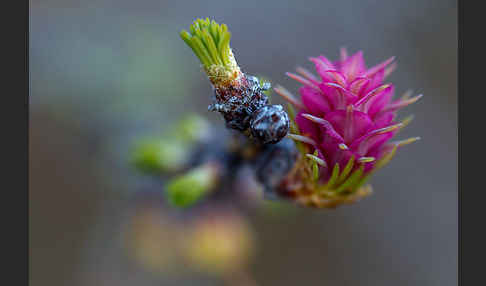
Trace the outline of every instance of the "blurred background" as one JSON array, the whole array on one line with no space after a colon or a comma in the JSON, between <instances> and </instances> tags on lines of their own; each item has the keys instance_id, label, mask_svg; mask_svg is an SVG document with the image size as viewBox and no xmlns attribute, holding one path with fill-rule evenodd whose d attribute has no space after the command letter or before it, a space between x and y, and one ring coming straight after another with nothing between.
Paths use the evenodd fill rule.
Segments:
<instances>
[{"instance_id":1,"label":"blurred background","mask_svg":"<svg viewBox=\"0 0 486 286\"><path fill-rule=\"evenodd\" d=\"M367 64L371 66L391 56L397 56L398 69L389 77L399 94L410 88L425 95L419 102L405 109L399 115L415 114L415 120L400 134L401 138L420 136L422 140L403 149L392 162L372 179L375 194L358 203L333 210L316 210L290 207L284 214L255 211L243 214L232 225L244 225L253 249L245 270L250 279L237 285L455 285L457 281L457 2L444 0L378 1L227 1L99 0L30 0L30 129L29 133L30 283L35 286L78 285L236 285L238 279L221 279L222 275L188 268L187 262L180 262L173 245L190 227L190 223L178 223L163 202L162 182L143 176L131 167L129 157L133 142L139 137L163 132L189 112L195 112L221 125L219 115L206 112L212 90L192 53L179 37L179 30L188 28L195 17L210 17L228 25L233 34L231 45L239 63L247 73L264 76L274 84L279 83L296 93L298 85L283 74L299 65L313 69L307 57L322 54L337 60L339 48L345 45L350 53L363 50ZM280 102L276 95L271 101Z\"/></svg>"}]
</instances>

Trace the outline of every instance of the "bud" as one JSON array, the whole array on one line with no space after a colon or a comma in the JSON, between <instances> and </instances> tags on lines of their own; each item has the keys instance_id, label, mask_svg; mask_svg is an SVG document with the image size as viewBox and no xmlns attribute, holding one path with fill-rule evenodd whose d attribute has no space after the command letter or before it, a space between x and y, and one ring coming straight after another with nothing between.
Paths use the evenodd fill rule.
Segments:
<instances>
[{"instance_id":1,"label":"bud","mask_svg":"<svg viewBox=\"0 0 486 286\"><path fill-rule=\"evenodd\" d=\"M276 143L286 136L289 129L289 121L288 116L281 105L268 105L262 107L252 114L250 122L250 129L253 137L263 144Z\"/></svg>"},{"instance_id":2,"label":"bud","mask_svg":"<svg viewBox=\"0 0 486 286\"><path fill-rule=\"evenodd\" d=\"M182 29L180 36L193 51L200 61L210 81L216 88L227 87L233 85L237 85L243 76L233 54L230 44L231 34L225 24L220 25L213 20L205 19L196 19L190 27L190 33Z\"/></svg>"},{"instance_id":3,"label":"bud","mask_svg":"<svg viewBox=\"0 0 486 286\"><path fill-rule=\"evenodd\" d=\"M186 173L176 177L170 180L166 187L168 200L172 205L180 207L188 207L204 197L212 191L216 187L221 170L219 165L214 162L208 162L203 165L190 170Z\"/></svg>"},{"instance_id":4,"label":"bud","mask_svg":"<svg viewBox=\"0 0 486 286\"><path fill-rule=\"evenodd\" d=\"M188 159L188 145L175 138L148 138L137 144L133 154L133 162L137 168L143 171L152 173L163 172L168 172L177 170L183 166Z\"/></svg>"},{"instance_id":5,"label":"bud","mask_svg":"<svg viewBox=\"0 0 486 286\"><path fill-rule=\"evenodd\" d=\"M213 20L205 19L197 19L190 27L190 32L183 30L180 36L193 51L200 61L214 89L213 103L207 108L211 111L221 112L228 128L239 130L247 135L256 135L255 139L264 144L277 142L287 133L288 117L284 110L280 110L277 115L282 124L263 134L260 126L252 127L252 117L258 116L253 113L265 114L269 101L266 93L270 88L270 84L262 81L255 77L243 73L237 63L230 47L231 34L225 24L220 25Z\"/></svg>"},{"instance_id":6,"label":"bud","mask_svg":"<svg viewBox=\"0 0 486 286\"><path fill-rule=\"evenodd\" d=\"M143 171L152 173L171 172L177 171L181 169L191 160L192 154L192 149L195 144L207 141L211 135L211 129L209 123L203 118L195 114L190 114L181 120L178 124L174 125L172 129L161 137L148 138L138 142L134 150L132 159L135 166Z\"/></svg>"}]
</instances>

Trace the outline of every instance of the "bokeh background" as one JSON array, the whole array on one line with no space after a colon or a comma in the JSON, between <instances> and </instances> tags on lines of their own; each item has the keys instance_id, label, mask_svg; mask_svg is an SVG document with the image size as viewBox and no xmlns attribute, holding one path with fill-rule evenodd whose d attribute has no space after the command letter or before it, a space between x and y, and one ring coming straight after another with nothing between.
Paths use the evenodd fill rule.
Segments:
<instances>
[{"instance_id":1,"label":"bokeh background","mask_svg":"<svg viewBox=\"0 0 486 286\"><path fill-rule=\"evenodd\" d=\"M164 131L188 112L196 112L221 125L220 117L205 110L210 100L211 89L190 49L180 39L178 33L196 18L209 16L228 25L233 34L231 45L241 66L250 74L263 75L295 92L298 85L283 74L299 65L312 68L307 56L323 55L336 59L339 47L346 46L351 53L363 49L368 66L392 56L397 56L398 69L389 77L399 94L410 88L425 95L419 102L405 109L400 115L415 114L415 120L400 134L402 138L421 136L422 140L403 149L390 164L372 179L375 194L357 204L332 210L293 209L284 215L256 212L245 215L254 232L257 250L247 269L258 285L456 285L457 281L457 24L457 2L448 0L374 1L224 1L102 0L37 0L30 2L30 127L29 135L30 281L34 286L49 285L226 285L216 277L184 270L184 265L174 265L182 271L153 271L134 261L123 239L135 210L154 209L163 217L166 210L156 204L163 198L161 183L141 175L131 168L128 158L133 141L140 137Z\"/></svg>"}]
</instances>

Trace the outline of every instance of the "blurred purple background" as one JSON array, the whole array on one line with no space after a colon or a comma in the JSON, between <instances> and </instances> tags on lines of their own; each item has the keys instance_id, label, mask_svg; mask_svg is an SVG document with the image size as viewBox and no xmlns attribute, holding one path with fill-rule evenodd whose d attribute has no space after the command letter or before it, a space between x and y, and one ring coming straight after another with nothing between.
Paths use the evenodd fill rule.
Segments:
<instances>
[{"instance_id":1,"label":"blurred purple background","mask_svg":"<svg viewBox=\"0 0 486 286\"><path fill-rule=\"evenodd\" d=\"M389 78L399 94L411 88L425 97L399 114L403 117L413 113L416 119L400 134L401 138L420 136L422 140L403 149L390 164L371 180L375 193L360 203L331 210L296 209L292 215L271 216L256 212L248 217L255 232L258 250L249 267L258 285L457 285L457 2L436 0L388 1L213 1L39 0L30 2L30 188L30 283L36 285L221 285L217 278L193 273L183 275L155 274L134 263L121 240L129 215L139 204L137 192L143 189L159 190L161 184L146 178L131 169L128 158L133 141L141 136L162 132L188 112L196 112L221 125L220 117L205 110L210 100L211 89L194 56L179 37L179 31L188 27L195 17L211 17L228 25L233 35L231 43L238 62L247 73L263 76L296 92L298 85L283 74L299 65L312 68L307 58L321 54L337 59L339 47L346 46L351 53L362 49L369 67L391 56L397 56L398 69ZM275 94L271 100L281 103Z\"/></svg>"}]
</instances>

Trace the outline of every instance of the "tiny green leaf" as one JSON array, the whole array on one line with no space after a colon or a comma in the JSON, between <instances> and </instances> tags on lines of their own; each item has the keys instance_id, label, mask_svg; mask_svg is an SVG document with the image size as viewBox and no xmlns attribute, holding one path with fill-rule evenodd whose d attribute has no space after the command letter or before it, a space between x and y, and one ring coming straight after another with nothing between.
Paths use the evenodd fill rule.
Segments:
<instances>
[{"instance_id":1,"label":"tiny green leaf","mask_svg":"<svg viewBox=\"0 0 486 286\"><path fill-rule=\"evenodd\" d=\"M352 169L354 165L354 161L355 157L354 154L349 160L340 175L337 183L339 184L340 183L344 181Z\"/></svg>"},{"instance_id":2,"label":"tiny green leaf","mask_svg":"<svg viewBox=\"0 0 486 286\"><path fill-rule=\"evenodd\" d=\"M319 177L319 167L316 161L311 161L313 162L312 167L313 175L313 179L314 181L318 181ZM316 158L318 154L318 152L316 149L313 154Z\"/></svg>"},{"instance_id":3,"label":"tiny green leaf","mask_svg":"<svg viewBox=\"0 0 486 286\"><path fill-rule=\"evenodd\" d=\"M385 165L392 159L395 154L398 147L397 145L394 145L392 149L387 153L378 161L375 164L375 170L377 170L381 168Z\"/></svg>"},{"instance_id":4,"label":"tiny green leaf","mask_svg":"<svg viewBox=\"0 0 486 286\"><path fill-rule=\"evenodd\" d=\"M340 164L336 163L332 171L331 177L328 182L326 188L331 189L336 182L339 176L339 165Z\"/></svg>"},{"instance_id":5,"label":"tiny green leaf","mask_svg":"<svg viewBox=\"0 0 486 286\"><path fill-rule=\"evenodd\" d=\"M364 184L367 182L370 177L370 173L363 175L362 177L353 187L353 191L357 190L359 188Z\"/></svg>"},{"instance_id":6,"label":"tiny green leaf","mask_svg":"<svg viewBox=\"0 0 486 286\"><path fill-rule=\"evenodd\" d=\"M339 193L345 190L354 190L355 185L358 183L361 178L362 175L364 170L364 165L360 165L362 166L357 170L353 172L347 180L336 189L336 192Z\"/></svg>"}]
</instances>

